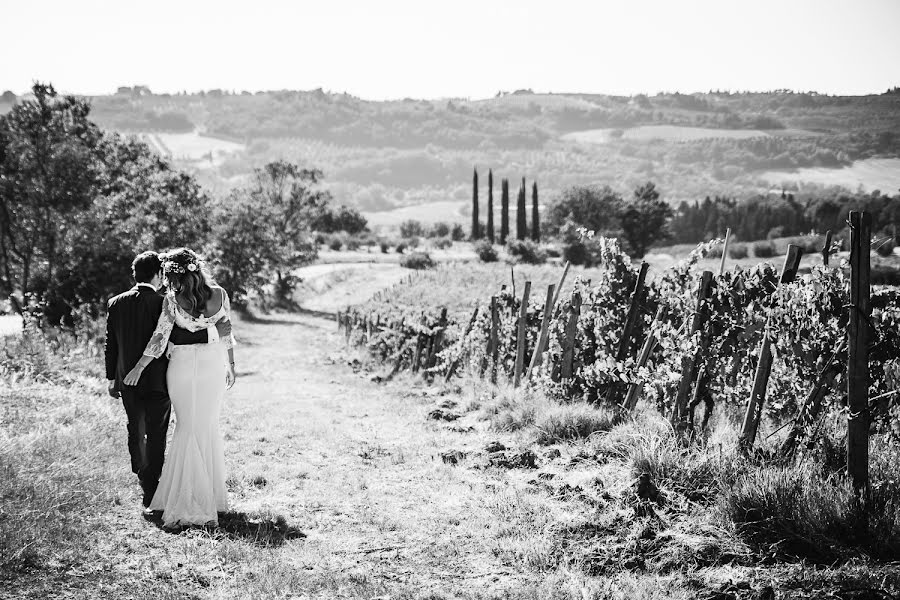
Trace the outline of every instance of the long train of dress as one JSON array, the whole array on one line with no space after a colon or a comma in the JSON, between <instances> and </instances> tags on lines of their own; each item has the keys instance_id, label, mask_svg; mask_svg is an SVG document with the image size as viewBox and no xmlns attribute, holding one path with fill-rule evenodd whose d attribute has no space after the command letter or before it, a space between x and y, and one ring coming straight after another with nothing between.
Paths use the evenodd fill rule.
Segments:
<instances>
[{"instance_id":1,"label":"long train of dress","mask_svg":"<svg viewBox=\"0 0 900 600\"><path fill-rule=\"evenodd\" d=\"M228 507L225 473L223 439L219 427L219 419L226 387L224 345L220 343L170 346L170 360L167 373L167 384L176 419L175 431L163 468L158 488L150 504L150 510L163 510L163 521L166 526L218 523L217 513L226 511Z\"/></svg>"}]
</instances>

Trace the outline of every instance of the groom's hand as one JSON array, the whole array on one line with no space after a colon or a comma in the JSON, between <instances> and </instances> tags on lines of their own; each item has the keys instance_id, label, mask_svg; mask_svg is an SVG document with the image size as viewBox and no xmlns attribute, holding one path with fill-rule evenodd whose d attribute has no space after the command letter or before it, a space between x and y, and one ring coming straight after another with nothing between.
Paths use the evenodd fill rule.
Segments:
<instances>
[{"instance_id":1,"label":"groom's hand","mask_svg":"<svg viewBox=\"0 0 900 600\"><path fill-rule=\"evenodd\" d=\"M220 339L223 339L231 335L232 331L232 325L230 319L222 319L215 324Z\"/></svg>"},{"instance_id":2,"label":"groom's hand","mask_svg":"<svg viewBox=\"0 0 900 600\"><path fill-rule=\"evenodd\" d=\"M108 394L113 398L119 398L119 393L116 388L116 384L115 380L108 380Z\"/></svg>"}]
</instances>

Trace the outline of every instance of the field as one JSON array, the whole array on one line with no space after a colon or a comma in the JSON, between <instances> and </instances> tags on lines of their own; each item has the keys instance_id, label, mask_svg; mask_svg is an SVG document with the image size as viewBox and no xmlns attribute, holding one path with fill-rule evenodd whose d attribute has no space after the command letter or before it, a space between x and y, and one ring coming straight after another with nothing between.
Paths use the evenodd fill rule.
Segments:
<instances>
[{"instance_id":1,"label":"field","mask_svg":"<svg viewBox=\"0 0 900 600\"><path fill-rule=\"evenodd\" d=\"M802 168L791 172L777 171L769 171L762 173L761 177L774 185L780 185L785 183L802 184L815 184L833 186L839 186L853 190L861 189L865 192L871 192L877 190L889 194L895 193L900 187L900 159L894 158L871 158L855 162L851 165L839 168Z\"/></svg>"},{"instance_id":2,"label":"field","mask_svg":"<svg viewBox=\"0 0 900 600\"><path fill-rule=\"evenodd\" d=\"M209 168L221 165L229 154L245 150L245 145L205 135L195 131L190 133L143 132L136 135L163 156L182 162L199 163L195 166L201 166Z\"/></svg>"},{"instance_id":3,"label":"field","mask_svg":"<svg viewBox=\"0 0 900 600\"><path fill-rule=\"evenodd\" d=\"M470 206L464 201L441 201L398 208L389 211L369 212L363 213L370 227L376 230L380 228L388 228L395 229L405 220L416 220L428 225L436 222L457 223L463 223L472 218L462 213L462 209Z\"/></svg>"},{"instance_id":4,"label":"field","mask_svg":"<svg viewBox=\"0 0 900 600\"><path fill-rule=\"evenodd\" d=\"M759 137L767 137L771 134L762 130L731 129L719 129L667 125L643 126L622 129L597 129L567 133L562 139L588 143L603 144L618 138L645 141L660 140L677 142L710 139L747 139Z\"/></svg>"},{"instance_id":5,"label":"field","mask_svg":"<svg viewBox=\"0 0 900 600\"><path fill-rule=\"evenodd\" d=\"M764 422L757 454L742 458L735 445L740 412L727 403L717 407L701 444L685 445L648 396L625 420L609 407L574 398L563 402L537 385L515 391L502 373L496 386L479 375L479 359L462 361L457 377L447 383L423 373L393 372L370 352L376 342L355 328L348 347L329 312L352 305L370 311L386 306L418 315L444 305L461 322L504 284L520 293L525 279L532 281L535 315L546 285L558 281L561 266L456 263L414 274L392 262L340 262L329 254L329 262L301 269L300 314L262 315L236 322L239 383L227 398L223 421L232 511L222 517L219 529L166 533L140 516L137 484L128 470L123 411L117 402L104 397L99 343L80 340L45 346L39 337L13 343L0 368L0 494L4 499L0 530L0 598L145 598L151 600L226 598L383 598L417 600L779 599L866 598L853 590L900 591L900 577L890 561L900 555L900 519L889 505L874 518L875 538L854 538L846 490L832 462L819 463L839 446L818 448L804 463L775 465L771 457L780 439L773 420ZM880 434L872 442L872 476L882 492L892 494L898 457ZM572 270L562 296L568 299L579 278L610 286L610 272L601 268ZM834 444L841 430L839 420L827 422L820 438ZM620 309L599 308L618 319Z\"/></svg>"}]
</instances>

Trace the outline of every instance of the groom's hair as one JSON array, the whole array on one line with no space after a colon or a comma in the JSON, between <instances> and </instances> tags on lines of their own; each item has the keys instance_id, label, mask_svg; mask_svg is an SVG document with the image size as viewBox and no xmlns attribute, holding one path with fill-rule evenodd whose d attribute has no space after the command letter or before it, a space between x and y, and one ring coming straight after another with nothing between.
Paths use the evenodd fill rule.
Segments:
<instances>
[{"instance_id":1,"label":"groom's hair","mask_svg":"<svg viewBox=\"0 0 900 600\"><path fill-rule=\"evenodd\" d=\"M147 251L138 255L134 260L132 264L132 270L135 281L139 283L148 283L161 271L161 262L158 254L153 251Z\"/></svg>"}]
</instances>

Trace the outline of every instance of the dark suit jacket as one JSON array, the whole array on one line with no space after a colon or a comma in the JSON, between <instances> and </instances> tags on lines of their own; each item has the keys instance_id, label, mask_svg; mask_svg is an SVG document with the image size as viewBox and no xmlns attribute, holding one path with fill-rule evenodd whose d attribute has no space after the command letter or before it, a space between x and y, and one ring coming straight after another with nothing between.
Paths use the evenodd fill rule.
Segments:
<instances>
[{"instance_id":1,"label":"dark suit jacket","mask_svg":"<svg viewBox=\"0 0 900 600\"><path fill-rule=\"evenodd\" d=\"M115 380L117 391L122 389L124 376L135 366L142 355L155 329L162 310L163 297L149 286L137 285L131 289L109 300L108 305L105 359L107 380ZM144 369L136 390L143 392L167 391L166 382L167 361L164 356L154 360ZM197 339L179 342L182 343L206 343L208 339L207 331L203 330L195 333L186 332Z\"/></svg>"}]
</instances>

